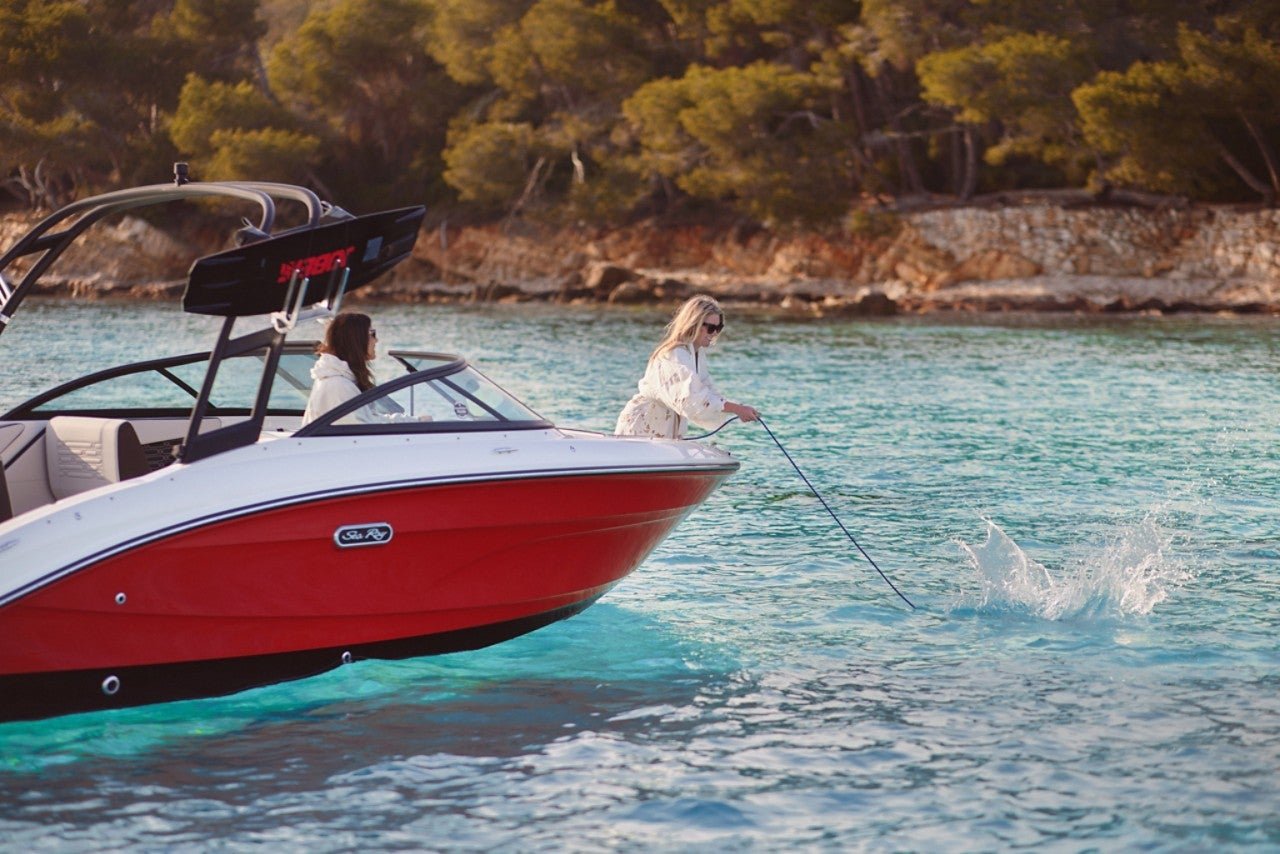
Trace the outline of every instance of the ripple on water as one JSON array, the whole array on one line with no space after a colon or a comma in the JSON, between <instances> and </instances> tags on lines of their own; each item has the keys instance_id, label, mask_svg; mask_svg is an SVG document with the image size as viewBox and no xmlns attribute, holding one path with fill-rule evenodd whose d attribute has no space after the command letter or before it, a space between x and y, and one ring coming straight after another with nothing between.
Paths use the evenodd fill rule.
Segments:
<instances>
[{"instance_id":1,"label":"ripple on water","mask_svg":"<svg viewBox=\"0 0 1280 854\"><path fill-rule=\"evenodd\" d=\"M744 467L601 603L574 618L488 650L403 662L359 662L319 677L219 699L0 726L0 848L33 849L551 850L676 849L988 850L1021 847L1118 850L1280 846L1274 780L1280 761L1280 573L1274 509L1280 428L1274 319L905 318L876 322L795 323L735 316L712 358L718 384L765 411L770 427L860 544L919 607L909 611L854 548L761 429L736 423L715 437ZM544 415L560 423L607 430L637 381L661 314L562 308L372 306L386 343L461 351ZM7 401L56 378L86 341L105 357L130 340L157 347L179 337L200 349L207 334L190 319L146 306L46 304L31 305L68 336L59 342L10 328L0 394Z\"/></svg>"}]
</instances>

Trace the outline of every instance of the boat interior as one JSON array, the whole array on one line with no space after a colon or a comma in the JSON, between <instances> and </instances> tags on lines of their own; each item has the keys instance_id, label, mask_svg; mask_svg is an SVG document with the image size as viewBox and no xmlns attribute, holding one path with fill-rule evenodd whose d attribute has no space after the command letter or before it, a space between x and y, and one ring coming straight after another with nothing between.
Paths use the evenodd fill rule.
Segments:
<instances>
[{"instance_id":1,"label":"boat interior","mask_svg":"<svg viewBox=\"0 0 1280 854\"><path fill-rule=\"evenodd\" d=\"M101 372L73 381L27 401L0 417L0 521L107 484L123 481L166 467L175 461L191 426L191 410L210 359L208 352L179 358L146 362ZM294 392L291 402L280 393L274 413L266 415L260 432L264 437L290 435L299 428L309 386L306 370L291 375L283 366L304 367L315 344L297 346L276 372ZM251 419L249 406L227 406L225 411L200 417L198 432L205 433ZM135 403L147 399L154 405L143 408Z\"/></svg>"},{"instance_id":2,"label":"boat interior","mask_svg":"<svg viewBox=\"0 0 1280 854\"><path fill-rule=\"evenodd\" d=\"M121 366L72 381L26 401L0 417L0 521L101 486L146 474L173 464L192 441L245 427L253 433L247 442L238 437L235 446L291 436L423 432L458 432L544 428L551 425L456 355L395 349L387 355L400 374L303 427L302 418L309 394L316 346L314 341L285 342L268 377L262 374L271 361L267 352L253 351L222 360L205 407L196 407L211 360L206 352ZM254 407L254 398L262 386L267 387L264 407ZM129 405L138 400L150 400L150 407ZM371 423L369 412L379 413L379 423Z\"/></svg>"}]
</instances>

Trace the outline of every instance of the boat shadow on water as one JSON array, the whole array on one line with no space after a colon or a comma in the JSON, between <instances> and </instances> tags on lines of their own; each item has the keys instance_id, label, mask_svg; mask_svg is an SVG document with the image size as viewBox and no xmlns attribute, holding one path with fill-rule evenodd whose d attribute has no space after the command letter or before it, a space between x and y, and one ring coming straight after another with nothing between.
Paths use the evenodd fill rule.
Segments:
<instances>
[{"instance_id":1,"label":"boat shadow on water","mask_svg":"<svg viewBox=\"0 0 1280 854\"><path fill-rule=\"evenodd\" d=\"M476 651L398 661L362 660L309 679L268 686L225 697L184 701L0 725L0 797L17 796L33 773L41 775L40 790L53 791L47 775L65 773L70 781L107 773L122 760L145 777L177 764L202 777L223 767L270 777L301 761L319 776L350 770L351 765L441 754L502 759L519 756L582 731L607 729L612 736L628 737L695 705L708 689L722 702L726 685L748 690L734 675L740 667L729 649L679 636L660 620L604 602L584 614L498 646Z\"/></svg>"}]
</instances>

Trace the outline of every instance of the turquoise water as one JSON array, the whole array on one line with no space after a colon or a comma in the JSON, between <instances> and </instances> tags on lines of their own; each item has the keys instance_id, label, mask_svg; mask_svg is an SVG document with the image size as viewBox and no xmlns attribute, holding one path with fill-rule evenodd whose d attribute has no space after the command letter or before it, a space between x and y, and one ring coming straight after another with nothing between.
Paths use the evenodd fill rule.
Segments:
<instances>
[{"instance_id":1,"label":"turquoise water","mask_svg":"<svg viewBox=\"0 0 1280 854\"><path fill-rule=\"evenodd\" d=\"M807 323L731 316L712 371L729 396L754 404L865 549L919 608L910 612L852 547L757 425L733 425L714 438L741 458L744 469L600 603L575 618L488 650L405 662L361 662L319 677L224 698L0 726L0 848L239 850L265 845L311 851L695 849L1004 850L1018 848L1187 851L1280 848L1280 359L1276 319L999 317ZM582 309L373 307L382 343L461 351L541 413L566 426L610 429L665 319L660 313ZM140 341L158 355L166 338L204 347L210 325L149 306L41 304L23 312L1 342L0 400L8 404L58 375L84 339L103 355Z\"/></svg>"}]
</instances>

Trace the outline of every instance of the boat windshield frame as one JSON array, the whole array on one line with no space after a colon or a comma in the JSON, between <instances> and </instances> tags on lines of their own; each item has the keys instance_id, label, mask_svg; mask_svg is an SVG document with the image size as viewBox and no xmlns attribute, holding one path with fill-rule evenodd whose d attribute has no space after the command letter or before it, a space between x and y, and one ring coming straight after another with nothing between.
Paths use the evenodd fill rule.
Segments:
<instances>
[{"instance_id":1,"label":"boat windshield frame","mask_svg":"<svg viewBox=\"0 0 1280 854\"><path fill-rule=\"evenodd\" d=\"M20 402L7 412L0 414L0 421L45 420L57 416L77 416L123 418L168 417L188 418L199 395L199 387L213 353L207 350L162 357L105 368L61 383ZM153 406L144 404L111 406L82 406L41 408L74 393L115 379L152 374L168 381L178 390L190 396L190 405ZM287 341L281 356L314 355L316 343L312 341ZM249 415L249 407L225 407L211 404L210 415ZM203 365L199 377L184 378L169 370L191 365ZM300 415L304 408L270 406L267 415ZM291 381L292 375L280 365L275 372L277 381L282 378L301 390L305 388Z\"/></svg>"},{"instance_id":2,"label":"boat windshield frame","mask_svg":"<svg viewBox=\"0 0 1280 854\"><path fill-rule=\"evenodd\" d=\"M138 417L149 416L188 417L192 407L159 407L141 406L61 408L39 411L42 406L79 390L118 378L139 374L154 373L170 381L177 388L190 395L193 406L199 393L198 389L169 371L170 368L207 362L210 356L210 350L124 364L96 371L59 384L21 402L0 416L0 420L44 420L56 416Z\"/></svg>"},{"instance_id":3,"label":"boat windshield frame","mask_svg":"<svg viewBox=\"0 0 1280 854\"><path fill-rule=\"evenodd\" d=\"M334 412L326 414L293 434L299 436L361 433L428 432L468 432L516 429L541 429L554 426L465 359L455 354L421 350L393 349L386 353L404 372L377 385ZM75 416L121 418L190 418L200 396L199 377L184 377L170 369L197 365L203 377L213 355L212 351L199 351L113 366L68 381L28 398L0 416L4 421L45 420L57 416ZM450 384L451 391L466 399L467 406L482 409L490 418L482 421L419 422L408 420L385 424L335 424L331 431L319 422L332 423L377 399L414 384L442 380L468 370L535 418L509 419L466 390ZM150 375L171 383L176 391L190 397L190 405L149 406L145 405L59 406L43 408L68 396L114 379ZM288 340L280 352L280 357L315 356L317 342L312 340ZM304 394L309 389L287 369L282 361L277 361L273 374L273 390L282 380ZM205 415L250 416L251 406L215 406L211 400ZM268 405L265 413L270 416L301 416L304 407ZM252 351L239 356L257 361L263 354ZM426 369L418 365L425 360L434 364Z\"/></svg>"}]
</instances>

